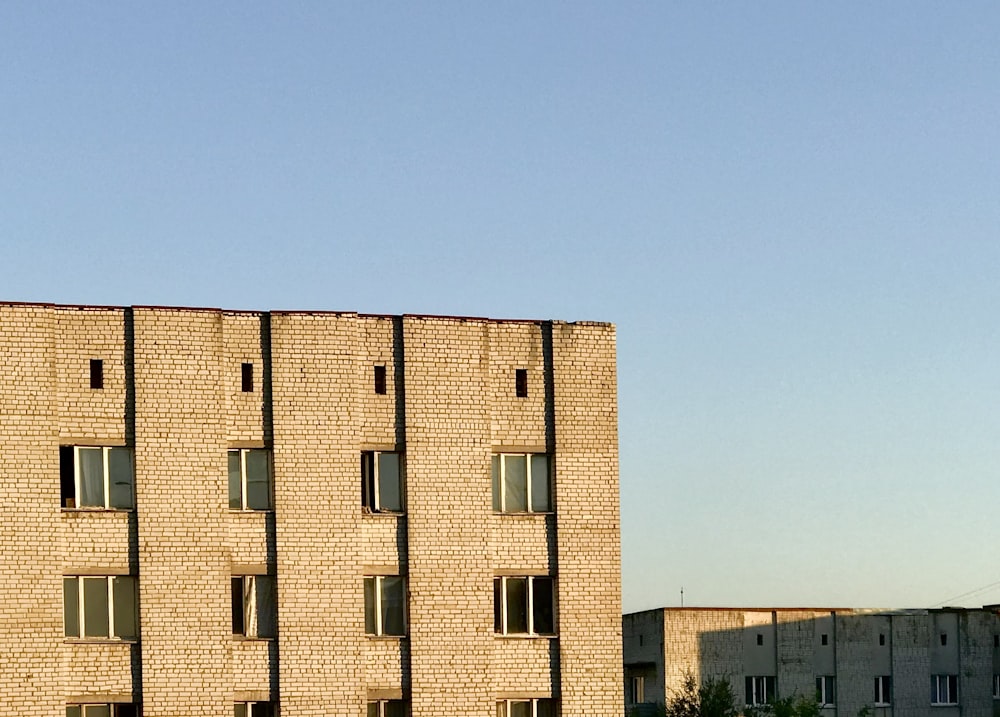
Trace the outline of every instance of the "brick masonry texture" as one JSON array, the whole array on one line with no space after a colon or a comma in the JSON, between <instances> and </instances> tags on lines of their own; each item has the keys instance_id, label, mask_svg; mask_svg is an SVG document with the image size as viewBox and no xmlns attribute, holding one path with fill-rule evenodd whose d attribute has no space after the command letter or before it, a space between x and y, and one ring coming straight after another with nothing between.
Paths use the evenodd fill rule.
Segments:
<instances>
[{"instance_id":1,"label":"brick masonry texture","mask_svg":"<svg viewBox=\"0 0 1000 717\"><path fill-rule=\"evenodd\" d=\"M631 678L643 676L646 702L663 702L679 691L687 673L702 681L712 677L730 680L739 703L743 704L745 676L775 676L779 696L814 695L816 676L832 676L835 680L835 705L821 710L824 715L856 715L867 707L878 717L941 717L956 716L993 717L996 709L992 691L993 675L1000 674L1000 648L995 644L1000 630L1000 617L994 609L907 610L668 608L623 615L625 707L631 708ZM957 675L959 690L955 705L931 705L931 680L934 675ZM891 705L874 706L874 680L878 675L891 677Z\"/></svg>"},{"instance_id":2,"label":"brick masonry texture","mask_svg":"<svg viewBox=\"0 0 1000 717\"><path fill-rule=\"evenodd\" d=\"M63 716L68 703L141 702L144 717L231 715L234 701L275 701L283 717L366 714L367 699L409 698L414 717L495 716L497 699L555 697L563 715L620 715L622 671L615 334L612 325L320 312L248 312L195 309L0 304L0 500L6 509L0 542L0 700L5 714ZM139 579L139 640L64 638L62 576L134 575ZM59 446L129 446L135 458L135 510L80 509L61 505ZM556 579L556 637L496 636L493 624L493 578L500 575L547 575ZM495 514L491 505L491 455L504 452L551 454L554 511L546 514ZM263 573L276 576L277 638L233 636L230 577ZM229 510L227 449L270 448L273 465L273 511ZM406 575L408 634L402 638L365 636L363 579L366 575ZM367 449L402 453L405 513L371 514L361 507L360 454ZM90 360L103 361L104 388L89 387ZM515 396L515 371L526 370L528 396ZM385 367L386 393L374 392L375 366ZM244 363L253 365L251 391L241 381Z\"/></svg>"}]
</instances>

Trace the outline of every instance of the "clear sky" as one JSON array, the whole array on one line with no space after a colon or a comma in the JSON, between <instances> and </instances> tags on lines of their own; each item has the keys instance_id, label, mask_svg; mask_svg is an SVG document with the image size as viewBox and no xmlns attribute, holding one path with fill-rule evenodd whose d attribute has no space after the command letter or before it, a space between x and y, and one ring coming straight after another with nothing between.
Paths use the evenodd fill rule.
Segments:
<instances>
[{"instance_id":1,"label":"clear sky","mask_svg":"<svg viewBox=\"0 0 1000 717\"><path fill-rule=\"evenodd\" d=\"M197 305L245 309L315 309L613 321L618 327L624 607L627 611L679 603L682 586L686 605L926 606L1000 602L1000 6L992 2L500 2L39 2L0 3L0 299L68 303Z\"/></svg>"}]
</instances>

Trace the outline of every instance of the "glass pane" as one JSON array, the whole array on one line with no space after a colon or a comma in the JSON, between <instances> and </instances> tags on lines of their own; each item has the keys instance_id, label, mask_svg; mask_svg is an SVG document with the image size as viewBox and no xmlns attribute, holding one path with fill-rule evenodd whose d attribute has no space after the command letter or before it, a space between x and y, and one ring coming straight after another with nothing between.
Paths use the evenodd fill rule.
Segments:
<instances>
[{"instance_id":1,"label":"glass pane","mask_svg":"<svg viewBox=\"0 0 1000 717\"><path fill-rule=\"evenodd\" d=\"M544 454L531 455L531 511L546 512L551 511L551 499L548 456Z\"/></svg>"},{"instance_id":2,"label":"glass pane","mask_svg":"<svg viewBox=\"0 0 1000 717\"><path fill-rule=\"evenodd\" d=\"M375 510L374 493L374 474L372 469L373 453L364 451L361 455L362 500L362 506L370 510Z\"/></svg>"},{"instance_id":3,"label":"glass pane","mask_svg":"<svg viewBox=\"0 0 1000 717\"><path fill-rule=\"evenodd\" d=\"M136 582L133 576L119 576L113 578L112 583L114 615L114 628L115 636L126 639L133 639L137 637Z\"/></svg>"},{"instance_id":4,"label":"glass pane","mask_svg":"<svg viewBox=\"0 0 1000 717\"><path fill-rule=\"evenodd\" d=\"M378 702L369 702L367 705L367 717L379 717L378 712Z\"/></svg>"},{"instance_id":5,"label":"glass pane","mask_svg":"<svg viewBox=\"0 0 1000 717\"><path fill-rule=\"evenodd\" d=\"M510 717L531 717L531 701L510 701Z\"/></svg>"},{"instance_id":6,"label":"glass pane","mask_svg":"<svg viewBox=\"0 0 1000 717\"><path fill-rule=\"evenodd\" d=\"M537 699L536 717L555 717L554 702L552 699Z\"/></svg>"},{"instance_id":7,"label":"glass pane","mask_svg":"<svg viewBox=\"0 0 1000 717\"><path fill-rule=\"evenodd\" d=\"M99 507L105 507L104 484L103 448L77 448L79 476L80 506Z\"/></svg>"},{"instance_id":8,"label":"glass pane","mask_svg":"<svg viewBox=\"0 0 1000 717\"><path fill-rule=\"evenodd\" d=\"M400 475L400 462L398 453L380 453L378 457L379 463L378 471L379 477L379 506L381 510L402 511L402 497Z\"/></svg>"},{"instance_id":9,"label":"glass pane","mask_svg":"<svg viewBox=\"0 0 1000 717\"><path fill-rule=\"evenodd\" d=\"M84 717L111 717L110 705L88 705L84 707Z\"/></svg>"},{"instance_id":10,"label":"glass pane","mask_svg":"<svg viewBox=\"0 0 1000 717\"><path fill-rule=\"evenodd\" d=\"M506 578L506 599L507 633L528 633L527 595L527 578Z\"/></svg>"},{"instance_id":11,"label":"glass pane","mask_svg":"<svg viewBox=\"0 0 1000 717\"><path fill-rule=\"evenodd\" d=\"M401 700L391 700L385 703L384 717L405 717L405 703Z\"/></svg>"},{"instance_id":12,"label":"glass pane","mask_svg":"<svg viewBox=\"0 0 1000 717\"><path fill-rule=\"evenodd\" d=\"M497 702L497 717L506 717L506 702Z\"/></svg>"},{"instance_id":13,"label":"glass pane","mask_svg":"<svg viewBox=\"0 0 1000 717\"><path fill-rule=\"evenodd\" d=\"M66 577L64 580L64 616L65 636L80 637L79 614L79 607L78 578L74 577Z\"/></svg>"},{"instance_id":14,"label":"glass pane","mask_svg":"<svg viewBox=\"0 0 1000 717\"><path fill-rule=\"evenodd\" d=\"M137 717L137 712L135 704L119 704L114 706L114 717Z\"/></svg>"},{"instance_id":15,"label":"glass pane","mask_svg":"<svg viewBox=\"0 0 1000 717\"><path fill-rule=\"evenodd\" d=\"M276 614L275 581L274 576L261 575L255 576L257 612L257 637L274 637L276 633Z\"/></svg>"},{"instance_id":16,"label":"glass pane","mask_svg":"<svg viewBox=\"0 0 1000 717\"><path fill-rule=\"evenodd\" d=\"M376 634L375 603L375 578L367 576L364 580L365 623L365 630L366 634Z\"/></svg>"},{"instance_id":17,"label":"glass pane","mask_svg":"<svg viewBox=\"0 0 1000 717\"><path fill-rule=\"evenodd\" d=\"M271 707L271 703L267 702L257 702L253 703L249 703L249 710L250 714L249 717L271 717L272 713Z\"/></svg>"},{"instance_id":18,"label":"glass pane","mask_svg":"<svg viewBox=\"0 0 1000 717\"><path fill-rule=\"evenodd\" d=\"M114 508L130 509L134 507L133 490L133 470L132 451L128 448L116 447L109 450L110 505Z\"/></svg>"},{"instance_id":19,"label":"glass pane","mask_svg":"<svg viewBox=\"0 0 1000 717\"><path fill-rule=\"evenodd\" d=\"M386 576L381 579L382 593L381 598L383 635L405 635L405 624L404 615L405 609L404 578L396 576Z\"/></svg>"},{"instance_id":20,"label":"glass pane","mask_svg":"<svg viewBox=\"0 0 1000 717\"><path fill-rule=\"evenodd\" d=\"M534 632L538 634L554 634L553 587L552 578L536 577L532 579L533 595L533 624Z\"/></svg>"},{"instance_id":21,"label":"glass pane","mask_svg":"<svg viewBox=\"0 0 1000 717\"><path fill-rule=\"evenodd\" d=\"M244 579L243 607L245 635L250 636L257 636L258 624L258 618L256 598L257 576L245 576ZM249 709L252 715L252 709Z\"/></svg>"},{"instance_id":22,"label":"glass pane","mask_svg":"<svg viewBox=\"0 0 1000 717\"><path fill-rule=\"evenodd\" d=\"M492 490L493 510L497 512L501 511L500 469L500 459L499 455L493 455L491 462L492 484ZM498 708L502 707L502 703L498 703Z\"/></svg>"},{"instance_id":23,"label":"glass pane","mask_svg":"<svg viewBox=\"0 0 1000 717\"><path fill-rule=\"evenodd\" d=\"M232 450L228 452L229 496L229 505L230 509L238 510L242 508L241 495L242 490L241 483L240 452L237 450Z\"/></svg>"},{"instance_id":24,"label":"glass pane","mask_svg":"<svg viewBox=\"0 0 1000 717\"><path fill-rule=\"evenodd\" d=\"M247 507L254 510L266 510L270 508L269 450L248 450L246 456Z\"/></svg>"},{"instance_id":25,"label":"glass pane","mask_svg":"<svg viewBox=\"0 0 1000 717\"><path fill-rule=\"evenodd\" d=\"M507 455L503 457L504 467L504 480L505 500L504 511L509 512L527 512L527 457L522 455Z\"/></svg>"},{"instance_id":26,"label":"glass pane","mask_svg":"<svg viewBox=\"0 0 1000 717\"><path fill-rule=\"evenodd\" d=\"M243 703L238 703L234 705L234 717L246 717L246 705Z\"/></svg>"},{"instance_id":27,"label":"glass pane","mask_svg":"<svg viewBox=\"0 0 1000 717\"><path fill-rule=\"evenodd\" d=\"M66 717L81 717L81 709L79 705L66 706Z\"/></svg>"},{"instance_id":28,"label":"glass pane","mask_svg":"<svg viewBox=\"0 0 1000 717\"><path fill-rule=\"evenodd\" d=\"M101 577L99 578L79 578L83 580L84 618L84 637L109 637L108 590L108 583L107 578Z\"/></svg>"},{"instance_id":29,"label":"glass pane","mask_svg":"<svg viewBox=\"0 0 1000 717\"><path fill-rule=\"evenodd\" d=\"M236 635L241 635L245 633L243 598L243 577L231 577L231 584L232 628L232 633Z\"/></svg>"},{"instance_id":30,"label":"glass pane","mask_svg":"<svg viewBox=\"0 0 1000 717\"><path fill-rule=\"evenodd\" d=\"M502 578L494 578L494 626L495 632L500 633L502 632Z\"/></svg>"}]
</instances>

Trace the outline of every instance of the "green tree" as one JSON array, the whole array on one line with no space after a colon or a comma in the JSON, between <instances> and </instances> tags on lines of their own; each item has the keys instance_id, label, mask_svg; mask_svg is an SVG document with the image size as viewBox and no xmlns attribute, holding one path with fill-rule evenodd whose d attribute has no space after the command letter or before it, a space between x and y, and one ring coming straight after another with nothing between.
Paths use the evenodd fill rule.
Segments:
<instances>
[{"instance_id":1,"label":"green tree","mask_svg":"<svg viewBox=\"0 0 1000 717\"><path fill-rule=\"evenodd\" d=\"M693 675L689 672L685 676L681 689L669 699L665 709L665 717L738 717L739 713L735 706L736 698L730 682L724 678L709 678L699 686Z\"/></svg>"}]
</instances>

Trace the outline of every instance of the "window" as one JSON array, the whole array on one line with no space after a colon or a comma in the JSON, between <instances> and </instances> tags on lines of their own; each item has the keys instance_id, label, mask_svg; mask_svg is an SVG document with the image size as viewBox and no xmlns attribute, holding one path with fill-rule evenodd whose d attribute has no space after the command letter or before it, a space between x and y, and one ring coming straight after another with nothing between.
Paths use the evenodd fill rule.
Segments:
<instances>
[{"instance_id":1,"label":"window","mask_svg":"<svg viewBox=\"0 0 1000 717\"><path fill-rule=\"evenodd\" d=\"M367 451L361 454L362 496L362 507L372 512L403 512L403 502L400 453L388 452Z\"/></svg>"},{"instance_id":2,"label":"window","mask_svg":"<svg viewBox=\"0 0 1000 717\"><path fill-rule=\"evenodd\" d=\"M235 717L271 717L275 714L273 704L269 702L237 702L234 706L234 713Z\"/></svg>"},{"instance_id":3,"label":"window","mask_svg":"<svg viewBox=\"0 0 1000 717\"><path fill-rule=\"evenodd\" d=\"M365 631L367 635L388 636L406 636L406 578L399 576L372 576L364 578L365 618Z\"/></svg>"},{"instance_id":4,"label":"window","mask_svg":"<svg viewBox=\"0 0 1000 717\"><path fill-rule=\"evenodd\" d=\"M254 376L253 367L253 363L241 363L241 392L253 392Z\"/></svg>"},{"instance_id":5,"label":"window","mask_svg":"<svg viewBox=\"0 0 1000 717\"><path fill-rule=\"evenodd\" d=\"M68 508L129 509L134 508L132 449L124 447L104 447L60 446L60 471L62 506Z\"/></svg>"},{"instance_id":6,"label":"window","mask_svg":"<svg viewBox=\"0 0 1000 717\"><path fill-rule=\"evenodd\" d=\"M493 510L499 512L551 512L551 501L549 456L545 454L493 454L492 462Z\"/></svg>"},{"instance_id":7,"label":"window","mask_svg":"<svg viewBox=\"0 0 1000 717\"><path fill-rule=\"evenodd\" d=\"M879 636L879 645L883 647L886 643L886 637L884 633L880 633Z\"/></svg>"},{"instance_id":8,"label":"window","mask_svg":"<svg viewBox=\"0 0 1000 717\"><path fill-rule=\"evenodd\" d=\"M836 700L835 695L835 680L833 676L816 676L816 695L817 703L822 707L833 706Z\"/></svg>"},{"instance_id":9,"label":"window","mask_svg":"<svg viewBox=\"0 0 1000 717\"><path fill-rule=\"evenodd\" d=\"M555 706L555 700L547 698L538 699L508 700L502 700L497 703L497 717L555 717L556 713Z\"/></svg>"},{"instance_id":10,"label":"window","mask_svg":"<svg viewBox=\"0 0 1000 717\"><path fill-rule=\"evenodd\" d=\"M946 633L941 633L940 636L940 643L942 646L946 646L947 644L948 637Z\"/></svg>"},{"instance_id":11,"label":"window","mask_svg":"<svg viewBox=\"0 0 1000 717\"><path fill-rule=\"evenodd\" d=\"M555 635L554 614L554 592L553 577L495 577L494 582L495 632L506 635Z\"/></svg>"},{"instance_id":12,"label":"window","mask_svg":"<svg viewBox=\"0 0 1000 717\"><path fill-rule=\"evenodd\" d=\"M137 585L135 576L65 576L64 581L64 636L87 639L94 638L135 640L138 636Z\"/></svg>"},{"instance_id":13,"label":"window","mask_svg":"<svg viewBox=\"0 0 1000 717\"><path fill-rule=\"evenodd\" d=\"M104 388L103 365L103 360L99 359L90 359L89 365L90 369L90 388L93 389L99 390Z\"/></svg>"},{"instance_id":14,"label":"window","mask_svg":"<svg viewBox=\"0 0 1000 717\"><path fill-rule=\"evenodd\" d=\"M822 634L821 635L821 645L826 646L828 645L828 634L824 633Z\"/></svg>"},{"instance_id":15,"label":"window","mask_svg":"<svg viewBox=\"0 0 1000 717\"><path fill-rule=\"evenodd\" d=\"M118 703L116 704L75 704L66 706L66 717L138 717L139 713L138 706L134 704L126 703Z\"/></svg>"},{"instance_id":16,"label":"window","mask_svg":"<svg viewBox=\"0 0 1000 717\"><path fill-rule=\"evenodd\" d=\"M367 717L406 717L409 715L408 702L404 700L380 700L376 701L369 701L367 704Z\"/></svg>"},{"instance_id":17,"label":"window","mask_svg":"<svg viewBox=\"0 0 1000 717\"><path fill-rule=\"evenodd\" d=\"M374 390L376 394L383 395L387 394L386 371L386 367L383 365L374 365Z\"/></svg>"},{"instance_id":18,"label":"window","mask_svg":"<svg viewBox=\"0 0 1000 717\"><path fill-rule=\"evenodd\" d=\"M874 702L875 706L887 706L891 704L891 676L876 676L874 679Z\"/></svg>"},{"instance_id":19,"label":"window","mask_svg":"<svg viewBox=\"0 0 1000 717\"><path fill-rule=\"evenodd\" d=\"M234 635L256 638L266 638L275 636L276 619L274 577L267 575L232 576L231 583L232 607L232 630Z\"/></svg>"},{"instance_id":20,"label":"window","mask_svg":"<svg viewBox=\"0 0 1000 717\"><path fill-rule=\"evenodd\" d=\"M936 705L953 704L958 704L958 675L943 674L943 675L931 675L931 703Z\"/></svg>"},{"instance_id":21,"label":"window","mask_svg":"<svg viewBox=\"0 0 1000 717\"><path fill-rule=\"evenodd\" d=\"M994 674L992 684L993 684L992 695L994 700L1000 699L1000 674Z\"/></svg>"},{"instance_id":22,"label":"window","mask_svg":"<svg viewBox=\"0 0 1000 717\"><path fill-rule=\"evenodd\" d=\"M638 675L632 677L630 681L630 703L633 704L645 703L644 684L644 676Z\"/></svg>"},{"instance_id":23,"label":"window","mask_svg":"<svg viewBox=\"0 0 1000 717\"><path fill-rule=\"evenodd\" d=\"M776 697L776 678L773 676L746 676L745 680L746 696L746 702L747 706L767 704Z\"/></svg>"},{"instance_id":24,"label":"window","mask_svg":"<svg viewBox=\"0 0 1000 717\"><path fill-rule=\"evenodd\" d=\"M515 369L515 391L516 397L523 398L528 397L528 378L526 369Z\"/></svg>"},{"instance_id":25,"label":"window","mask_svg":"<svg viewBox=\"0 0 1000 717\"><path fill-rule=\"evenodd\" d=\"M759 633L756 636L756 642L757 646L763 646L764 642L764 639L763 634Z\"/></svg>"},{"instance_id":26,"label":"window","mask_svg":"<svg viewBox=\"0 0 1000 717\"><path fill-rule=\"evenodd\" d=\"M235 510L269 510L271 506L271 470L270 451L265 449L237 449L228 451L229 493L229 508Z\"/></svg>"}]
</instances>

